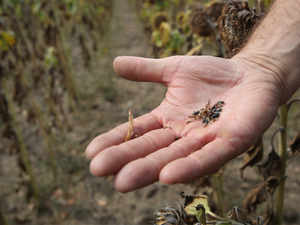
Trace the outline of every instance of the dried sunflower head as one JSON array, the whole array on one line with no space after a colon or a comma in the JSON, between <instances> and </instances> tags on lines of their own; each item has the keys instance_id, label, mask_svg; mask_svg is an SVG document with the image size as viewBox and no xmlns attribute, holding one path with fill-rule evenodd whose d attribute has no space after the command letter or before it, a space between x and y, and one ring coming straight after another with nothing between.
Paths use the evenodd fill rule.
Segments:
<instances>
[{"instance_id":1,"label":"dried sunflower head","mask_svg":"<svg viewBox=\"0 0 300 225\"><path fill-rule=\"evenodd\" d=\"M218 19L222 12L222 10L224 6L224 1L220 0L212 0L214 1L210 1L206 7L206 12L209 17L212 21L213 22L217 22Z\"/></svg>"},{"instance_id":2,"label":"dried sunflower head","mask_svg":"<svg viewBox=\"0 0 300 225\"><path fill-rule=\"evenodd\" d=\"M210 36L213 32L208 20L209 20L208 16L204 8L200 6L194 8L190 16L190 27L193 33L198 35L201 36Z\"/></svg>"},{"instance_id":3,"label":"dried sunflower head","mask_svg":"<svg viewBox=\"0 0 300 225\"><path fill-rule=\"evenodd\" d=\"M242 45L246 40L250 33L251 33L252 29L260 17L255 10L250 8L247 1L237 0L229 0L223 8L222 13L218 20L219 29L220 31L220 36L228 57L235 55Z\"/></svg>"}]
</instances>

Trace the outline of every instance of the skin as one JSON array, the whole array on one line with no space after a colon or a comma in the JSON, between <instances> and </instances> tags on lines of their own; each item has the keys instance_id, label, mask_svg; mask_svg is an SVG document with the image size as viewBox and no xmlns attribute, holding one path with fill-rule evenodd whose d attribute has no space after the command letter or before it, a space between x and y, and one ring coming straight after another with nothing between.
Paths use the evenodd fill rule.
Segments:
<instances>
[{"instance_id":1,"label":"skin","mask_svg":"<svg viewBox=\"0 0 300 225\"><path fill-rule=\"evenodd\" d=\"M269 14L255 32L244 49L232 59L224 59L206 56L175 56L162 59L150 59L138 57L117 57L114 62L114 69L120 76L130 80L162 83L168 88L165 97L160 105L152 111L134 120L134 130L138 137L124 143L124 138L127 133L128 123L123 124L95 138L88 146L86 150L86 156L91 160L90 167L91 173L97 176L115 175L115 188L121 192L127 192L140 188L158 181L168 184L188 182L204 175L214 173L227 162L248 149L272 123L281 104L287 101L300 85L300 70L297 60L300 56L300 0L289 1L285 0L278 0L273 6ZM215 122L205 127L200 120L187 123L188 118L193 112L205 106L210 99L212 105L221 100L225 102L220 118ZM278 24L279 28L275 30L270 26L279 16L284 21Z\"/></svg>"}]
</instances>

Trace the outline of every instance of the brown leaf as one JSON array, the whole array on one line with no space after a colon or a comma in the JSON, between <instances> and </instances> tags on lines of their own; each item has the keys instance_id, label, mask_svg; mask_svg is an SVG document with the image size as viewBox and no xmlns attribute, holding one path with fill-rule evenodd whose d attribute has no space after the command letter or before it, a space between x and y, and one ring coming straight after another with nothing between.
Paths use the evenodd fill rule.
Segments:
<instances>
[{"instance_id":1,"label":"brown leaf","mask_svg":"<svg viewBox=\"0 0 300 225\"><path fill-rule=\"evenodd\" d=\"M135 137L134 130L133 115L130 109L128 112L128 120L129 122L127 134L124 140L125 142Z\"/></svg>"},{"instance_id":2,"label":"brown leaf","mask_svg":"<svg viewBox=\"0 0 300 225\"><path fill-rule=\"evenodd\" d=\"M262 160L263 156L264 149L263 148L263 138L261 137L256 144L251 147L250 148L245 154L244 158L244 162L240 169L241 178L243 179L244 177L244 170L248 167L252 167Z\"/></svg>"},{"instance_id":3,"label":"brown leaf","mask_svg":"<svg viewBox=\"0 0 300 225\"><path fill-rule=\"evenodd\" d=\"M243 208L244 208L249 211L247 212L251 212L255 211L258 205L264 202L268 199L269 196L273 194L277 186L278 186L282 179L279 178L274 176L271 176L265 181L259 184L253 189L249 192L243 202Z\"/></svg>"},{"instance_id":4,"label":"brown leaf","mask_svg":"<svg viewBox=\"0 0 300 225\"><path fill-rule=\"evenodd\" d=\"M259 173L263 176L265 180L269 177L272 176L280 176L281 167L281 163L279 155L278 155L274 149L272 149L272 150L268 155L268 157L266 161L260 165L257 166L258 168Z\"/></svg>"},{"instance_id":5,"label":"brown leaf","mask_svg":"<svg viewBox=\"0 0 300 225\"><path fill-rule=\"evenodd\" d=\"M193 33L198 35L201 36L209 36L214 33L213 32L212 28L209 23L208 20L209 19L207 14L205 10L202 6L198 6L198 7L192 10L190 17L190 27Z\"/></svg>"}]
</instances>

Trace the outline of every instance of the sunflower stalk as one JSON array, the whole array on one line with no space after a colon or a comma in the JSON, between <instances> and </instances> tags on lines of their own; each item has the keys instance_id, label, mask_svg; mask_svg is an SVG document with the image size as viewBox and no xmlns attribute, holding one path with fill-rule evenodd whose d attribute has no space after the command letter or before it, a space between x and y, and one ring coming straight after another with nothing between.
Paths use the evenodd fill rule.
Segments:
<instances>
[{"instance_id":1,"label":"sunflower stalk","mask_svg":"<svg viewBox=\"0 0 300 225\"><path fill-rule=\"evenodd\" d=\"M61 66L63 73L63 81L66 88L68 92L70 104L70 108L75 111L75 106L78 100L78 95L76 85L72 75L71 63L69 62L69 58L66 51L66 47L64 42L64 38L62 30L59 24L59 15L56 9L55 1L51 1L51 6L53 10L54 14L54 24L56 31L56 47L59 61L60 61Z\"/></svg>"},{"instance_id":2,"label":"sunflower stalk","mask_svg":"<svg viewBox=\"0 0 300 225\"><path fill-rule=\"evenodd\" d=\"M281 132L280 131L278 146L278 153L280 157L281 163L280 177L282 178L285 177L286 168L287 154L287 130L288 110L288 106L286 105L282 105L284 106L281 106L279 114L280 114L280 124L281 128L283 128ZM276 225L281 225L283 220L284 197L285 181L285 179L282 179L282 180L278 187L275 198L275 219Z\"/></svg>"},{"instance_id":3,"label":"sunflower stalk","mask_svg":"<svg viewBox=\"0 0 300 225\"><path fill-rule=\"evenodd\" d=\"M20 153L20 158L27 174L29 178L29 187L31 190L33 194L34 199L39 203L40 201L40 193L36 179L36 177L33 171L32 165L30 161L29 152L26 146L23 135L16 118L17 118L18 113L16 111L13 100L8 95L7 93L9 92L5 86L3 91L5 99L6 98L8 106L8 112L10 116L10 121L8 121L9 125L13 131L15 136L16 142L18 146L18 149Z\"/></svg>"}]
</instances>

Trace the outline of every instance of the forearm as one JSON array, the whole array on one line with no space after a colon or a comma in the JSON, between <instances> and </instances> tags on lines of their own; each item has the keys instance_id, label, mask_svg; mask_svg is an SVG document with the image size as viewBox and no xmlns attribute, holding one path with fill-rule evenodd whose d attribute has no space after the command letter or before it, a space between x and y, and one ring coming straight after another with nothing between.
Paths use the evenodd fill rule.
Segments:
<instances>
[{"instance_id":1,"label":"forearm","mask_svg":"<svg viewBox=\"0 0 300 225\"><path fill-rule=\"evenodd\" d=\"M275 79L282 91L281 102L283 103L288 100L291 96L300 86L300 0L277 0L273 5L269 13L268 14L257 28L250 38L247 44L237 56L238 57L243 57L249 61L260 65L273 72Z\"/></svg>"}]
</instances>

